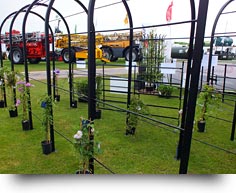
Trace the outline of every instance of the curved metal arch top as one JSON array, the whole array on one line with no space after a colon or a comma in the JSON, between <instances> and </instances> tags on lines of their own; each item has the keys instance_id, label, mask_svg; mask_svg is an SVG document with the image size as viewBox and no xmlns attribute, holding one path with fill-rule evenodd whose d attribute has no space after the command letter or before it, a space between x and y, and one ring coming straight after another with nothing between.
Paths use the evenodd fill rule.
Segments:
<instances>
[{"instance_id":1,"label":"curved metal arch top","mask_svg":"<svg viewBox=\"0 0 236 193\"><path fill-rule=\"evenodd\" d=\"M221 15L227 6L235 0L230 0L224 4L219 11L215 19L212 29L211 36L209 56L208 63L207 81L207 84L209 84L210 80L211 69L212 63L212 57L213 53L212 55L213 50L214 38L216 27L218 23L218 21Z\"/></svg>"}]
</instances>

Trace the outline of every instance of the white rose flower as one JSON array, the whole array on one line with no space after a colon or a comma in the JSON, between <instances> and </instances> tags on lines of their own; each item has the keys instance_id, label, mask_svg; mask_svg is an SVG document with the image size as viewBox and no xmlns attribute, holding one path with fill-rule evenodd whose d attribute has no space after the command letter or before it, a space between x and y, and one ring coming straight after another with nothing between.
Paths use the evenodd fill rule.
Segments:
<instances>
[{"instance_id":1,"label":"white rose flower","mask_svg":"<svg viewBox=\"0 0 236 193\"><path fill-rule=\"evenodd\" d=\"M90 132L91 130L92 134L94 132L94 128L91 128Z\"/></svg>"},{"instance_id":2,"label":"white rose flower","mask_svg":"<svg viewBox=\"0 0 236 193\"><path fill-rule=\"evenodd\" d=\"M83 135L82 131L79 130L74 136L74 139L81 139Z\"/></svg>"}]
</instances>

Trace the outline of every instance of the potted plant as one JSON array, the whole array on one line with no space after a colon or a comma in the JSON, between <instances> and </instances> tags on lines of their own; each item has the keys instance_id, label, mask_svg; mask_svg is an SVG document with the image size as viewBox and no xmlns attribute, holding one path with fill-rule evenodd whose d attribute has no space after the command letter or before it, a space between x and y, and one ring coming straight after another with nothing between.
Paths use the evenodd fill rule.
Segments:
<instances>
[{"instance_id":1,"label":"potted plant","mask_svg":"<svg viewBox=\"0 0 236 193\"><path fill-rule=\"evenodd\" d=\"M157 35L153 32L155 31L153 30L146 36L148 37L144 37L144 43L142 51L143 58L141 66L146 66L146 69L144 73L144 78L146 82L146 83L145 87L147 92L151 92L153 91L158 80L160 80L163 76L163 75L160 70L160 66L161 64L164 60L164 39L165 38L160 35L158 39Z\"/></svg>"},{"instance_id":2,"label":"potted plant","mask_svg":"<svg viewBox=\"0 0 236 193\"><path fill-rule=\"evenodd\" d=\"M157 88L158 94L159 96L169 98L172 94L173 90L174 92L174 87L170 85L162 84Z\"/></svg>"},{"instance_id":3,"label":"potted plant","mask_svg":"<svg viewBox=\"0 0 236 193\"><path fill-rule=\"evenodd\" d=\"M43 154L47 155L51 153L52 151L52 146L50 133L51 127L52 124L53 126L53 117L52 115L53 101L51 96L45 95L41 100L41 106L43 110L42 117L42 127L45 131L45 139L41 142Z\"/></svg>"},{"instance_id":4,"label":"potted plant","mask_svg":"<svg viewBox=\"0 0 236 193\"><path fill-rule=\"evenodd\" d=\"M127 113L126 122L126 135L134 135L137 127L139 118L138 114L144 114L148 113L148 109L147 108L140 98L140 96L134 95L133 95L131 99L131 101L128 110L131 111Z\"/></svg>"},{"instance_id":5,"label":"potted plant","mask_svg":"<svg viewBox=\"0 0 236 193\"><path fill-rule=\"evenodd\" d=\"M102 90L102 77L100 76L96 76L96 100L97 98L96 105L96 110L95 119L100 119L101 117L101 109L99 107L100 102L101 98Z\"/></svg>"},{"instance_id":6,"label":"potted plant","mask_svg":"<svg viewBox=\"0 0 236 193\"><path fill-rule=\"evenodd\" d=\"M79 81L76 83L76 90L78 91L76 91L79 97L79 99L78 97L79 102L88 102L88 81L87 79L83 79Z\"/></svg>"},{"instance_id":7,"label":"potted plant","mask_svg":"<svg viewBox=\"0 0 236 193\"><path fill-rule=\"evenodd\" d=\"M79 159L79 170L75 173L78 174L91 174L91 172L89 169L89 160L93 158L94 154L99 153L101 152L100 145L100 143L94 141L95 130L94 127L94 121L87 120L82 117L80 119L80 124L78 129L77 125L75 128L77 131L75 135L74 136L74 147L77 155Z\"/></svg>"},{"instance_id":8,"label":"potted plant","mask_svg":"<svg viewBox=\"0 0 236 193\"><path fill-rule=\"evenodd\" d=\"M55 81L55 91L54 100L59 102L60 100L60 98L58 86L58 82L60 71L59 69L55 69L54 71Z\"/></svg>"},{"instance_id":9,"label":"potted plant","mask_svg":"<svg viewBox=\"0 0 236 193\"><path fill-rule=\"evenodd\" d=\"M22 107L22 126L23 130L31 130L28 116L28 112L27 109L29 109L29 102L28 104L29 99L30 87L32 87L32 84L28 82L20 81L16 83L17 89L19 93L19 99L16 100L16 107L18 107L21 103Z\"/></svg>"},{"instance_id":10,"label":"potted plant","mask_svg":"<svg viewBox=\"0 0 236 193\"><path fill-rule=\"evenodd\" d=\"M199 132L204 132L205 130L205 128L207 116L213 112L213 110L219 106L220 96L217 92L216 94L216 89L211 85L206 85L208 84L204 85L202 90L199 94L197 101L196 116L196 120Z\"/></svg>"},{"instance_id":11,"label":"potted plant","mask_svg":"<svg viewBox=\"0 0 236 193\"><path fill-rule=\"evenodd\" d=\"M7 68L1 67L0 68L0 108L4 108L5 106L4 93L5 95L5 80L4 82L5 70Z\"/></svg>"},{"instance_id":12,"label":"potted plant","mask_svg":"<svg viewBox=\"0 0 236 193\"><path fill-rule=\"evenodd\" d=\"M8 89L10 100L10 105L8 105L8 106L10 117L16 117L18 116L16 104L16 95L15 91L17 79L17 75L18 73L14 71L6 70L5 76L6 78L6 85Z\"/></svg>"}]
</instances>

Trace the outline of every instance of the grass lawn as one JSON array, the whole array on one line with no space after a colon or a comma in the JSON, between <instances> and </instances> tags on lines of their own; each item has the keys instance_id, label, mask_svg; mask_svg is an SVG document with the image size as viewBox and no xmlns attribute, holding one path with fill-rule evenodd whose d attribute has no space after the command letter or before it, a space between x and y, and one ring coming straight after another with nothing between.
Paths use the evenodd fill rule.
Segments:
<instances>
[{"instance_id":1,"label":"grass lawn","mask_svg":"<svg viewBox=\"0 0 236 193\"><path fill-rule=\"evenodd\" d=\"M72 143L73 141L73 136L78 130L74 127L78 125L81 116L87 118L87 103L79 103L77 109L70 108L68 92L60 90L61 101L56 103L54 114L55 143L56 151L48 155L42 154L41 141L44 140L44 131L41 127L41 117L42 110L39 103L39 98L46 93L46 85L40 82L32 81L35 86L31 90L31 94L34 130L28 131L23 131L21 125L21 107L18 108L19 117L14 118L10 118L7 109L0 109L0 119L2 120L0 136L0 144L1 148L0 161L0 173L5 174L74 174L78 168L78 160L75 155ZM179 136L179 131L149 120L140 120L134 136L125 136L125 126L126 114L121 112L106 110L102 110L102 119L95 121L95 128L99 133L97 137L100 142L103 153L96 156L99 161L105 165L116 174L178 174L180 162L174 159ZM207 119L207 131L204 133L198 133L196 127L194 130L189 163L188 173L193 174L209 174L236 173L236 168L235 164L236 158L235 154L228 153L222 150L223 149L236 153L236 143L229 140L232 124L224 121L213 118ZM146 95L142 97L144 103L178 107L179 100L175 99L169 99ZM232 121L234 102L229 102L218 109L217 117ZM157 108L151 108L151 112L164 116L178 116L178 110L168 110L155 107ZM111 173L95 161L95 174L109 174ZM177 126L177 120L167 119L156 116L157 120ZM66 79L60 79L59 86L68 90L68 83ZM123 104L115 104L123 108L127 106ZM113 96L116 94L109 94Z\"/></svg>"}]
</instances>

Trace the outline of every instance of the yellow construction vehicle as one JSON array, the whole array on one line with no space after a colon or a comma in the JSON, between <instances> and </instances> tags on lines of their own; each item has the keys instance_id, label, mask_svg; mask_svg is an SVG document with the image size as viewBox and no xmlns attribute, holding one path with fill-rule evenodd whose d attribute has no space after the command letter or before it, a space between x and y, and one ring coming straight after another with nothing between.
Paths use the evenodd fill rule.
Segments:
<instances>
[{"instance_id":1,"label":"yellow construction vehicle","mask_svg":"<svg viewBox=\"0 0 236 193\"><path fill-rule=\"evenodd\" d=\"M123 32L118 33L114 32L116 33L103 35L103 40L102 45L100 48L102 49L104 57L105 57L111 61L115 61L119 58L125 58L126 61L130 60L129 59L130 40L130 36L128 32L121 33ZM133 40L132 61L137 61L141 58L139 50L140 41L142 38L142 31L138 31L133 33Z\"/></svg>"},{"instance_id":2,"label":"yellow construction vehicle","mask_svg":"<svg viewBox=\"0 0 236 193\"><path fill-rule=\"evenodd\" d=\"M87 35L75 34L71 34L70 39L71 37L71 60L75 62L76 60L87 59L88 57L88 37ZM57 49L61 49L61 55L64 62L67 63L69 62L69 58L68 39L68 35L57 35L56 38L56 42L55 46ZM100 45L102 43L103 39L103 37L98 35L99 36L96 36L96 45L95 55L96 59L101 59L101 60L106 62L110 62L107 58L103 57L103 55L102 50L97 46Z\"/></svg>"},{"instance_id":3,"label":"yellow construction vehicle","mask_svg":"<svg viewBox=\"0 0 236 193\"><path fill-rule=\"evenodd\" d=\"M128 62L129 58L129 54L130 42L129 38L130 38L128 31L124 33L116 33L103 35L99 34L96 35L96 58L103 60L104 61L115 61L119 58L125 58ZM71 34L70 39L71 37L71 52L72 56L71 57L74 62L77 59L82 59L78 57L87 57L86 50L87 50L88 42L88 37L87 35L77 34ZM59 49L61 49L61 55L64 62L68 63L69 61L68 39L68 35L57 35L56 38L56 42L55 47ZM137 62L140 58L139 51L139 44L140 40L142 37L142 32L140 31L138 32L134 32L134 38L132 54L132 60ZM100 59L100 55L101 53L101 57Z\"/></svg>"}]
</instances>

